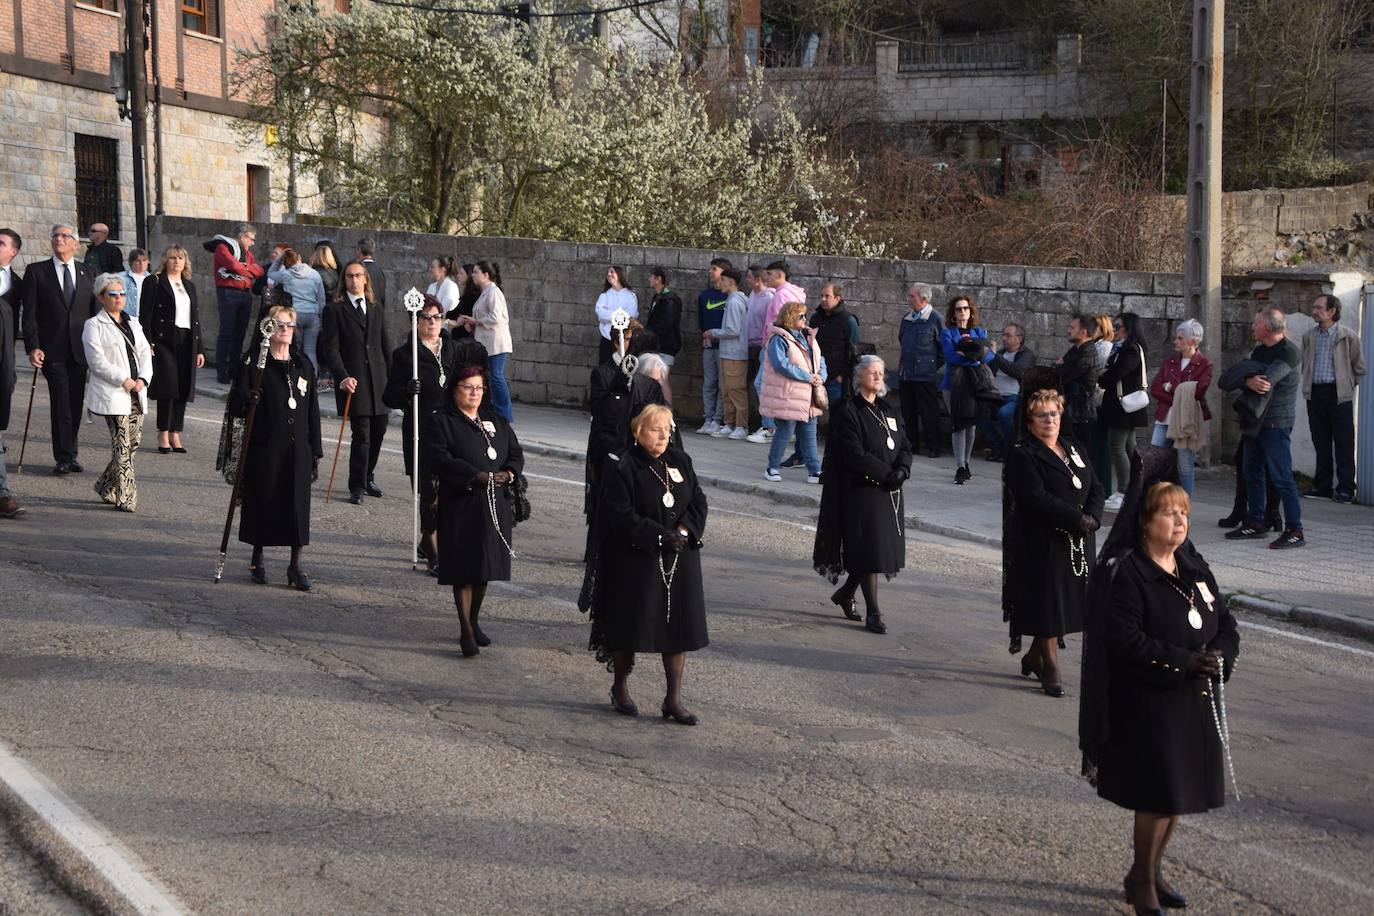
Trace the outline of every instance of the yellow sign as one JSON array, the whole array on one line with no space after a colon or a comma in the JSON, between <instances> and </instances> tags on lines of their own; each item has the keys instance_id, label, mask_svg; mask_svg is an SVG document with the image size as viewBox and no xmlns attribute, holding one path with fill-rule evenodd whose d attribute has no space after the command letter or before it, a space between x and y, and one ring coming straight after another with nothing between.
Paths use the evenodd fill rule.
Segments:
<instances>
[{"instance_id":1,"label":"yellow sign","mask_svg":"<svg viewBox=\"0 0 1374 916\"><path fill-rule=\"evenodd\" d=\"M265 125L265 144L269 147L277 146L278 138L278 131L276 125Z\"/></svg>"}]
</instances>

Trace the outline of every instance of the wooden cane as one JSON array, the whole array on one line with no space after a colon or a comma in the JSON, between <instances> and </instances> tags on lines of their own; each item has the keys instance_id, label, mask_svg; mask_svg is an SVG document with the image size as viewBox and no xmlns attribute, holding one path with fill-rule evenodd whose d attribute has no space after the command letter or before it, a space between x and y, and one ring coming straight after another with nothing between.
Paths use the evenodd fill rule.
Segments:
<instances>
[{"instance_id":1,"label":"wooden cane","mask_svg":"<svg viewBox=\"0 0 1374 916\"><path fill-rule=\"evenodd\" d=\"M336 443L336 449L326 494L326 503L330 502L332 495L332 490L343 440L344 433L347 426L353 393L348 391L339 434Z\"/></svg>"},{"instance_id":2,"label":"wooden cane","mask_svg":"<svg viewBox=\"0 0 1374 916\"><path fill-rule=\"evenodd\" d=\"M258 405L256 402L250 404L246 417L244 431L237 463L230 501L224 526L214 580L215 585L222 579L226 558L233 517L238 504L249 445ZM276 321L270 317L264 319L260 326L262 341L255 370L252 391L260 391L262 384L269 347L269 340L275 329Z\"/></svg>"},{"instance_id":3,"label":"wooden cane","mask_svg":"<svg viewBox=\"0 0 1374 916\"><path fill-rule=\"evenodd\" d=\"M34 367L34 371L33 375L24 431L21 443L21 449L16 470L16 474L22 473L28 432L31 419L35 392L39 371L39 367Z\"/></svg>"}]
</instances>

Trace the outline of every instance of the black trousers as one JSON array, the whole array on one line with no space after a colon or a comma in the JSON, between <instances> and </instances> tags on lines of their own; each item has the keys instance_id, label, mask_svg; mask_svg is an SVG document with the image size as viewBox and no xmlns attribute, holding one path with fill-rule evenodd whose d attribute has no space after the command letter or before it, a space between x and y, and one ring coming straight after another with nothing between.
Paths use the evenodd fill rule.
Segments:
<instances>
[{"instance_id":1,"label":"black trousers","mask_svg":"<svg viewBox=\"0 0 1374 916\"><path fill-rule=\"evenodd\" d=\"M754 382L761 365L762 346L750 344L748 350L747 390L749 417L749 429L756 430L761 427L761 415L759 411L758 393L755 388Z\"/></svg>"},{"instance_id":2,"label":"black trousers","mask_svg":"<svg viewBox=\"0 0 1374 916\"><path fill-rule=\"evenodd\" d=\"M373 477L382 446L382 442L388 423L388 414L372 416L351 414L349 419L351 431L351 440L349 466L349 491L362 490Z\"/></svg>"},{"instance_id":3,"label":"black trousers","mask_svg":"<svg viewBox=\"0 0 1374 916\"><path fill-rule=\"evenodd\" d=\"M939 454L943 438L941 431L941 411L943 399L935 381L904 381L900 381L900 399L908 442L913 453L921 453L918 440L923 437L926 444L925 453L935 455Z\"/></svg>"},{"instance_id":4,"label":"black trousers","mask_svg":"<svg viewBox=\"0 0 1374 916\"><path fill-rule=\"evenodd\" d=\"M184 428L187 400L159 399L157 403L157 428L159 432L181 432Z\"/></svg>"},{"instance_id":5,"label":"black trousers","mask_svg":"<svg viewBox=\"0 0 1374 916\"><path fill-rule=\"evenodd\" d=\"M1338 404L1336 384L1312 384L1311 397L1307 403L1309 427L1316 454L1316 465L1312 488L1322 492L1332 492L1334 455L1335 493L1353 496L1355 489L1355 435L1353 409L1353 401Z\"/></svg>"},{"instance_id":6,"label":"black trousers","mask_svg":"<svg viewBox=\"0 0 1374 916\"><path fill-rule=\"evenodd\" d=\"M84 406L84 394L86 382L87 367L72 360L54 360L49 353L42 370L49 391L53 455L57 464L76 461L78 453L78 438Z\"/></svg>"}]
</instances>

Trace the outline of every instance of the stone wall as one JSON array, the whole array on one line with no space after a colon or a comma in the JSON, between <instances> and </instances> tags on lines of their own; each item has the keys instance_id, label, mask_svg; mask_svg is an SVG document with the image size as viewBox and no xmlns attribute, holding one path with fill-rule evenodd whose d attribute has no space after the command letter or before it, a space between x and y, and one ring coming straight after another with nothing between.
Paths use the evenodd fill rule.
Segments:
<instances>
[{"instance_id":1,"label":"stone wall","mask_svg":"<svg viewBox=\"0 0 1374 916\"><path fill-rule=\"evenodd\" d=\"M1287 249L1285 237L1326 231L1351 226L1353 216L1374 210L1374 185L1366 182L1352 185L1329 188L1268 189L1223 193L1224 230L1233 265L1239 269L1262 268L1274 265L1276 250ZM1170 198L1182 207L1183 197ZM1288 257L1299 253L1287 250Z\"/></svg>"}]
</instances>

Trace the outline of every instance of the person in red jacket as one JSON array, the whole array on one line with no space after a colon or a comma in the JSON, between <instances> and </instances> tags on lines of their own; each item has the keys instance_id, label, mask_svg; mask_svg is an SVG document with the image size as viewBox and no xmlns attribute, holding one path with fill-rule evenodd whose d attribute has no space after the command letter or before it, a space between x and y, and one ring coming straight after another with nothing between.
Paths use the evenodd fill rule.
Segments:
<instances>
[{"instance_id":1,"label":"person in red jacket","mask_svg":"<svg viewBox=\"0 0 1374 916\"><path fill-rule=\"evenodd\" d=\"M244 338L252 311L252 288L254 281L264 276L264 270L255 260L251 250L256 238L255 228L248 224L240 224L235 231L235 238L219 234L203 244L204 249L213 253L214 276L217 298L219 326L215 355L218 379L221 384L229 384L233 379L235 362L243 346Z\"/></svg>"}]
</instances>

